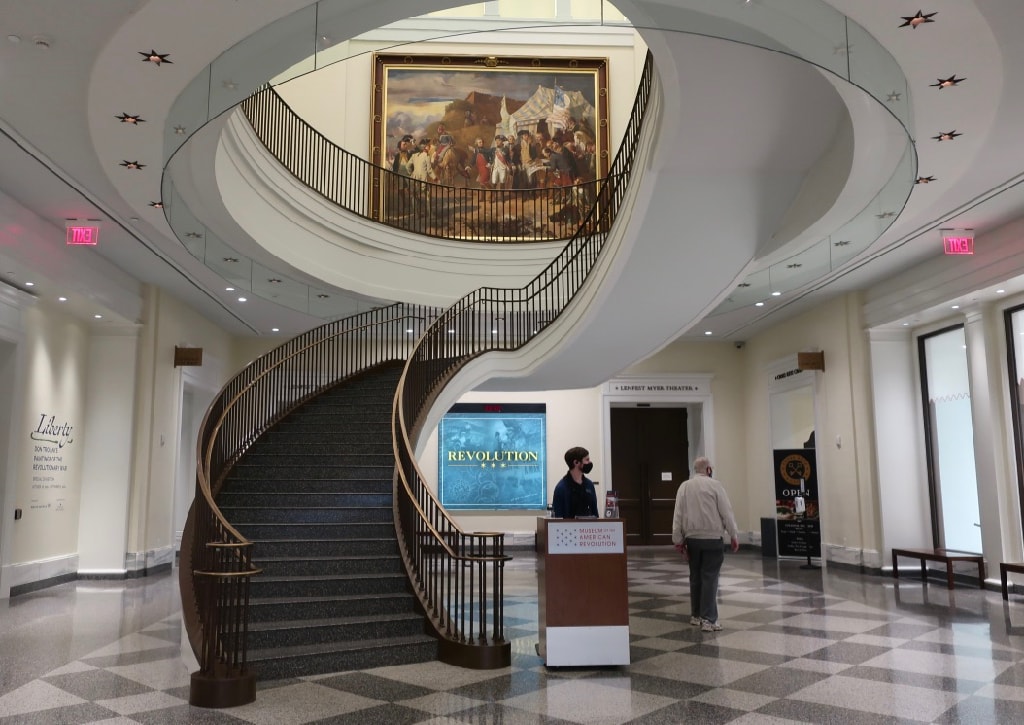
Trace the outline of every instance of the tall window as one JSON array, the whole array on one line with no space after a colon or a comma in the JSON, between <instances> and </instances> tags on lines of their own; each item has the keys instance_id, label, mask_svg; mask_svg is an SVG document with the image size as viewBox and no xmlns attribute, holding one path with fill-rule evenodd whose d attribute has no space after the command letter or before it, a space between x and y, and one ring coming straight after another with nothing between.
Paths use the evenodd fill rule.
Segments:
<instances>
[{"instance_id":1,"label":"tall window","mask_svg":"<svg viewBox=\"0 0 1024 725\"><path fill-rule=\"evenodd\" d=\"M1024 305L1004 311L1004 319L1006 327L1010 401L1011 401L1011 414L1014 432L1015 452L1019 497L1022 507L1024 507ZM1022 508L1021 515L1024 522L1024 508Z\"/></svg>"},{"instance_id":2,"label":"tall window","mask_svg":"<svg viewBox=\"0 0 1024 725\"><path fill-rule=\"evenodd\" d=\"M964 326L960 325L919 338L927 452L934 541L936 546L963 551L980 552L982 545L973 442L973 424Z\"/></svg>"}]
</instances>

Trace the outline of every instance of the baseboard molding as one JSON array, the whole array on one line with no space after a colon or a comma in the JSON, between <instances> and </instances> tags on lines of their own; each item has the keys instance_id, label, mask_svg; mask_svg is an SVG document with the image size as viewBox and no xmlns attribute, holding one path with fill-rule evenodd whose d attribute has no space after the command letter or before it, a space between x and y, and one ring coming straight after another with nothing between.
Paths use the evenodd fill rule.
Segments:
<instances>
[{"instance_id":1,"label":"baseboard molding","mask_svg":"<svg viewBox=\"0 0 1024 725\"><path fill-rule=\"evenodd\" d=\"M49 559L9 565L0 570L0 599L17 596L76 580L120 580L150 576L170 571L176 562L176 552L173 547L169 546L145 552L128 553L125 558L126 564L125 569L78 569L78 553Z\"/></svg>"}]
</instances>

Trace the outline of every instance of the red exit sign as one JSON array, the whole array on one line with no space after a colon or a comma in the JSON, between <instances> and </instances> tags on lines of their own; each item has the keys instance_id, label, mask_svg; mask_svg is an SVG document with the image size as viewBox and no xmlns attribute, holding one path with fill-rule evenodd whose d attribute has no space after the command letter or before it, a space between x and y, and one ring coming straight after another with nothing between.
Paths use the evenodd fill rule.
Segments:
<instances>
[{"instance_id":1,"label":"red exit sign","mask_svg":"<svg viewBox=\"0 0 1024 725\"><path fill-rule=\"evenodd\" d=\"M66 228L66 245L98 245L99 226L73 225L69 224Z\"/></svg>"},{"instance_id":2,"label":"red exit sign","mask_svg":"<svg viewBox=\"0 0 1024 725\"><path fill-rule=\"evenodd\" d=\"M958 233L943 233L943 239L944 253L947 255L973 255L974 251L974 238L973 234L960 232Z\"/></svg>"}]
</instances>

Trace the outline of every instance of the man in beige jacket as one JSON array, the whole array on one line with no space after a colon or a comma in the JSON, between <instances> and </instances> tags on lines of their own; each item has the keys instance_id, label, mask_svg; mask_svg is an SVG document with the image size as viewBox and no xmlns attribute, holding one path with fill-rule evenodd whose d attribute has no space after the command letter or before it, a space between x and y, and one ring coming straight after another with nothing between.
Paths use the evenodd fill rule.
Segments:
<instances>
[{"instance_id":1,"label":"man in beige jacket","mask_svg":"<svg viewBox=\"0 0 1024 725\"><path fill-rule=\"evenodd\" d=\"M691 610L690 623L707 632L718 632L722 628L718 621L717 594L720 571L724 561L723 530L729 534L733 553L739 548L738 532L730 502L722 484L713 478L710 461L701 455L693 463L693 477L681 484L677 492L673 518L672 539L676 549L686 557L689 563Z\"/></svg>"}]
</instances>

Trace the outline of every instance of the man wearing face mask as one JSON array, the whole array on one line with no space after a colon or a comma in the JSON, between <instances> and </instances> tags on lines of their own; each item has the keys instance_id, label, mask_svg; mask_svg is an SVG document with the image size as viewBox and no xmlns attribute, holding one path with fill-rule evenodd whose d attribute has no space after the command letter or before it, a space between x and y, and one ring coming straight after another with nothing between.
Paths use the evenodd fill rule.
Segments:
<instances>
[{"instance_id":1,"label":"man wearing face mask","mask_svg":"<svg viewBox=\"0 0 1024 725\"><path fill-rule=\"evenodd\" d=\"M556 518L598 517L599 513L594 483L585 476L593 469L588 450L581 447L574 447L566 451L564 458L569 471L556 485L553 496L553 513Z\"/></svg>"}]
</instances>

